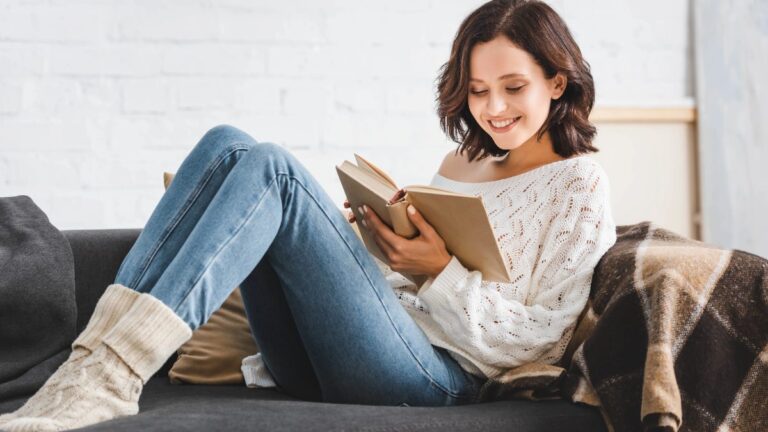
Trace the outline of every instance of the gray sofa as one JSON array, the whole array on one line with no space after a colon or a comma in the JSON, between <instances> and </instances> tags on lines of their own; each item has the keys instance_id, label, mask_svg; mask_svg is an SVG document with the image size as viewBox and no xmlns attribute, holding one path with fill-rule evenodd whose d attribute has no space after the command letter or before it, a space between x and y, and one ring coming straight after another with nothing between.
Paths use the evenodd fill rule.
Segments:
<instances>
[{"instance_id":1,"label":"gray sofa","mask_svg":"<svg viewBox=\"0 0 768 432\"><path fill-rule=\"evenodd\" d=\"M541 402L514 400L445 408L387 407L304 402L269 389L250 389L242 385L207 386L199 385L171 385L166 374L175 357L171 357L165 365L146 385L140 401L140 413L80 429L91 431L210 431L214 430L303 431L353 430L358 431L432 430L491 431L585 431L594 432L606 430L598 410L560 400ZM116 229L112 230L62 230L70 244L74 255L79 332L84 328L101 294L112 281L122 260L140 233L140 229ZM0 413L10 412L22 405L24 398L0 402Z\"/></svg>"}]
</instances>

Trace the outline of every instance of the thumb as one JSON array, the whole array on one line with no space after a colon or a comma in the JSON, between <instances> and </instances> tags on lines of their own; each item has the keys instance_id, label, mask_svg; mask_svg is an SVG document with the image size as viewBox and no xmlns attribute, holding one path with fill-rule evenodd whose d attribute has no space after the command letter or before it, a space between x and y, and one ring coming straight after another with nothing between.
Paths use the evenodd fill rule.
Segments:
<instances>
[{"instance_id":1,"label":"thumb","mask_svg":"<svg viewBox=\"0 0 768 432\"><path fill-rule=\"evenodd\" d=\"M409 204L407 208L408 217L414 224L422 235L430 235L435 234L435 230L423 217L420 212L417 211L414 206Z\"/></svg>"}]
</instances>

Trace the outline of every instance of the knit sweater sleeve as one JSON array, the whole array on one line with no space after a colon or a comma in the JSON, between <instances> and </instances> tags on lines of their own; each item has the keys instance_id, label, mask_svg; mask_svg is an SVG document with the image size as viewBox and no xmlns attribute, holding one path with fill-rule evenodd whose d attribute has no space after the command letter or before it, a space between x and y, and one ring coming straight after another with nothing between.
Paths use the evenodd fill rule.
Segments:
<instances>
[{"instance_id":1,"label":"knit sweater sleeve","mask_svg":"<svg viewBox=\"0 0 768 432\"><path fill-rule=\"evenodd\" d=\"M577 177L563 183L553 196L547 219L550 225L542 231L539 252L526 262L512 263L513 267L530 267L528 277L518 277L510 283L486 282L480 271L470 271L454 256L440 274L424 283L413 302L426 305L432 320L467 354L485 364L498 368L509 368L532 362L555 363L561 358L580 313L587 302L594 268L603 254L615 241L615 228L609 211L607 178L601 170L595 170L588 176Z\"/></svg>"}]
</instances>

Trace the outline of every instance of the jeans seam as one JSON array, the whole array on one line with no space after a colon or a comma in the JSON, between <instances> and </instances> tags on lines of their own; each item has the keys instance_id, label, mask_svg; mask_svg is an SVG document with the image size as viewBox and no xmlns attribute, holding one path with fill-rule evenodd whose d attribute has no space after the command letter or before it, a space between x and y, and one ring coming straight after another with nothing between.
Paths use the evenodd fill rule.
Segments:
<instances>
[{"instance_id":1,"label":"jeans seam","mask_svg":"<svg viewBox=\"0 0 768 432\"><path fill-rule=\"evenodd\" d=\"M183 205L181 211L178 212L170 225L153 247L145 260L141 266L141 272L134 278L131 287L135 289L146 274L150 264L161 247L162 247L195 202L199 197L205 187L210 181L214 173L227 157L236 152L242 150L249 150L249 146L244 143L236 143L229 147L226 152L222 152L214 162L215 163L209 165L204 181L198 184L191 196Z\"/></svg>"},{"instance_id":2,"label":"jeans seam","mask_svg":"<svg viewBox=\"0 0 768 432\"><path fill-rule=\"evenodd\" d=\"M419 366L422 372L429 380L431 384L446 394L451 397L457 397L453 392L443 386L438 382L433 377L415 354L408 342L404 339L397 327L388 310L384 305L376 290L372 290L382 306L388 318L393 329L403 343L407 348L413 358ZM298 183L325 216L346 246L356 261L368 280L371 287L374 285L369 275L349 244L333 222L332 218L327 214L325 210L317 201L313 195L301 181L301 180L289 174L281 173L277 175L283 175Z\"/></svg>"},{"instance_id":3,"label":"jeans seam","mask_svg":"<svg viewBox=\"0 0 768 432\"><path fill-rule=\"evenodd\" d=\"M278 173L268 184L264 191L254 203L254 204L247 214L240 222L235 231L229 237L226 242L220 246L209 260L196 280L191 284L192 288L196 285L210 267L210 266L221 251L226 246L237 236L256 210L260 207L264 197L274 183L276 182L277 178L280 174ZM175 306L173 309L176 310L183 303L187 300L193 289L191 288Z\"/></svg>"}]
</instances>

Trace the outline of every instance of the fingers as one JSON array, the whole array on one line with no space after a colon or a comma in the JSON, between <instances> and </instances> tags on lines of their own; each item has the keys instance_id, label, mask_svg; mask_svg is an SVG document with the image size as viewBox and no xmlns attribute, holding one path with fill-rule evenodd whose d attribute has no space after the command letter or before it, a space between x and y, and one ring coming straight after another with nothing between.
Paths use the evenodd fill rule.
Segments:
<instances>
[{"instance_id":1,"label":"fingers","mask_svg":"<svg viewBox=\"0 0 768 432\"><path fill-rule=\"evenodd\" d=\"M387 258L389 262L386 264L391 265L393 255L395 251L394 251L393 247L378 235L374 232L373 238L375 243L376 243Z\"/></svg>"},{"instance_id":2,"label":"fingers","mask_svg":"<svg viewBox=\"0 0 768 432\"><path fill-rule=\"evenodd\" d=\"M353 223L357 220L356 219L352 211L350 211L346 213L349 223ZM343 204L344 208L351 208L351 206L348 200L345 200Z\"/></svg>"},{"instance_id":3,"label":"fingers","mask_svg":"<svg viewBox=\"0 0 768 432\"><path fill-rule=\"evenodd\" d=\"M368 210L365 212L364 221L368 229L372 231L377 237L381 237L386 243L393 246L403 239L384 223L372 209L368 206Z\"/></svg>"},{"instance_id":4,"label":"fingers","mask_svg":"<svg viewBox=\"0 0 768 432\"><path fill-rule=\"evenodd\" d=\"M379 247L389 261L387 264L390 264L394 255L395 249L391 241L390 235L398 237L390 228L379 219L377 214L371 209L369 208L364 214L363 224L372 234L374 241Z\"/></svg>"},{"instance_id":5,"label":"fingers","mask_svg":"<svg viewBox=\"0 0 768 432\"><path fill-rule=\"evenodd\" d=\"M413 205L408 205L407 209L407 213L409 218L417 228L420 234L424 236L429 238L437 235L434 229L423 217L420 212L417 211Z\"/></svg>"}]
</instances>

